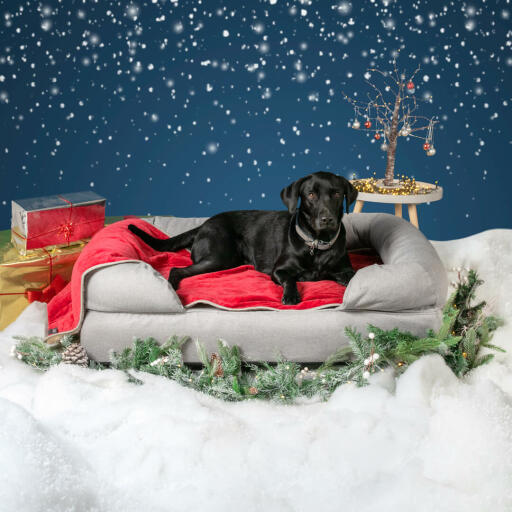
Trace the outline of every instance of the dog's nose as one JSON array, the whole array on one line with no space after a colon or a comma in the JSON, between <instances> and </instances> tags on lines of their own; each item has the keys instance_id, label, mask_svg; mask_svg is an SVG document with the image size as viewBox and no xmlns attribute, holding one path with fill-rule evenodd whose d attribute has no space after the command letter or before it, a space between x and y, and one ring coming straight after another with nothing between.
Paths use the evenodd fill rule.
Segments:
<instances>
[{"instance_id":1,"label":"dog's nose","mask_svg":"<svg viewBox=\"0 0 512 512\"><path fill-rule=\"evenodd\" d=\"M320 218L320 223L325 225L332 224L335 218L331 217L324 216Z\"/></svg>"}]
</instances>

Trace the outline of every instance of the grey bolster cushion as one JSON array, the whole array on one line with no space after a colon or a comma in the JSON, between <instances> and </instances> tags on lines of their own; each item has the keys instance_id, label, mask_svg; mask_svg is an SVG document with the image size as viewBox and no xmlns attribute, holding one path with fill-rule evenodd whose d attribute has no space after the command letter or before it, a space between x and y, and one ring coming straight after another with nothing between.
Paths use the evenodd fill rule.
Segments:
<instances>
[{"instance_id":1,"label":"grey bolster cushion","mask_svg":"<svg viewBox=\"0 0 512 512\"><path fill-rule=\"evenodd\" d=\"M366 247L372 247L380 254L383 265L372 265L359 270L350 282L346 290L341 310L358 309L389 311L397 311L438 307L442 306L446 299L448 280L443 264L433 246L419 230L406 220L389 214L375 213L359 214L344 216L344 221L347 232L347 246L349 250Z\"/></svg>"},{"instance_id":2,"label":"grey bolster cushion","mask_svg":"<svg viewBox=\"0 0 512 512\"><path fill-rule=\"evenodd\" d=\"M125 261L93 270L86 278L85 299L87 309L92 310L106 312L139 313L184 313L184 308L174 289L165 278L148 264L144 262Z\"/></svg>"}]
</instances>

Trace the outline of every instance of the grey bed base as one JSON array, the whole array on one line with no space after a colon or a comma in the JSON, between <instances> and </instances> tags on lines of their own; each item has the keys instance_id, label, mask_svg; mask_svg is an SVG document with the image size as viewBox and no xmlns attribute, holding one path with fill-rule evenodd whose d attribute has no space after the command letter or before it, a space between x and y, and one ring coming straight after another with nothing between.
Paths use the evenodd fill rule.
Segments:
<instances>
[{"instance_id":1,"label":"grey bed base","mask_svg":"<svg viewBox=\"0 0 512 512\"><path fill-rule=\"evenodd\" d=\"M345 326L352 326L364 334L369 323L384 329L391 329L397 326L416 335L424 335L428 328L436 328L440 325L441 313L438 309L399 312L319 310L287 311L225 311L206 306L196 306L183 314L140 314L126 313L116 314L93 311L88 311L81 333L81 339L90 356L98 361L108 361L108 349L113 348L118 351L131 343L134 337L144 338L150 336L163 343L172 334L193 338L184 347L184 361L192 363L199 362L194 341L199 338L209 352L217 352L217 341L221 339L232 345L238 345L245 359L249 361L277 361L282 357L287 360L301 362L322 362L348 341L344 333Z\"/></svg>"},{"instance_id":2,"label":"grey bed base","mask_svg":"<svg viewBox=\"0 0 512 512\"><path fill-rule=\"evenodd\" d=\"M347 288L342 305L329 309L272 311L228 311L200 304L187 309L182 306L179 299L165 279L145 264L133 262L100 268L89 275L85 283L86 309L80 335L81 343L95 361L108 361L111 349L118 351L132 344L134 337L152 337L163 343L172 335L185 336L200 340L210 352L216 351L218 339L240 347L244 358L249 361L276 361L281 358L304 363L320 362L349 342L343 330L350 325L365 334L368 323L386 329L397 328L422 336L429 328L436 329L440 326L448 284L445 270L434 248L421 232L405 220L386 214L359 214L344 215L348 249L372 247L378 251L384 264L369 266L358 271ZM201 224L205 219L188 219L168 217L154 217L147 220L169 235L175 235ZM184 361L191 363L199 362L195 346L192 341L184 346Z\"/></svg>"}]
</instances>

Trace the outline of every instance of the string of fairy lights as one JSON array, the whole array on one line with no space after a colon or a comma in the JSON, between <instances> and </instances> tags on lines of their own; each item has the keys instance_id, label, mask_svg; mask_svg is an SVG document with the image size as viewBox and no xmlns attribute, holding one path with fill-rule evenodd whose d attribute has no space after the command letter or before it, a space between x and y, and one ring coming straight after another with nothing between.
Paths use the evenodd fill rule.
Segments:
<instances>
[{"instance_id":1,"label":"string of fairy lights","mask_svg":"<svg viewBox=\"0 0 512 512\"><path fill-rule=\"evenodd\" d=\"M400 196L407 195L421 195L428 194L438 189L438 180L434 181L434 185L420 182L416 182L415 178L412 178L405 175L401 175L398 180L398 184L391 187L383 185L382 180L377 178L375 172L373 177L361 179L355 179L355 175L351 182L354 187L360 192Z\"/></svg>"}]
</instances>

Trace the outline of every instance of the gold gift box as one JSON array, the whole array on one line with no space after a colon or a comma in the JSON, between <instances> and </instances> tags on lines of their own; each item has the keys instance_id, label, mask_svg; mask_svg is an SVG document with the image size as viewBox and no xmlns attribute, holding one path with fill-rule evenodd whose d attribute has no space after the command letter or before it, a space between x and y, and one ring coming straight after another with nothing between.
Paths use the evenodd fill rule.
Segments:
<instances>
[{"instance_id":1,"label":"gold gift box","mask_svg":"<svg viewBox=\"0 0 512 512\"><path fill-rule=\"evenodd\" d=\"M27 251L27 255L21 255L15 247L10 243L0 249L0 331L14 321L29 303L28 296L30 292L45 289L56 276L61 276L66 282L70 282L73 266L89 239L78 241L72 245L64 247L55 247L47 249L38 249Z\"/></svg>"}]
</instances>

